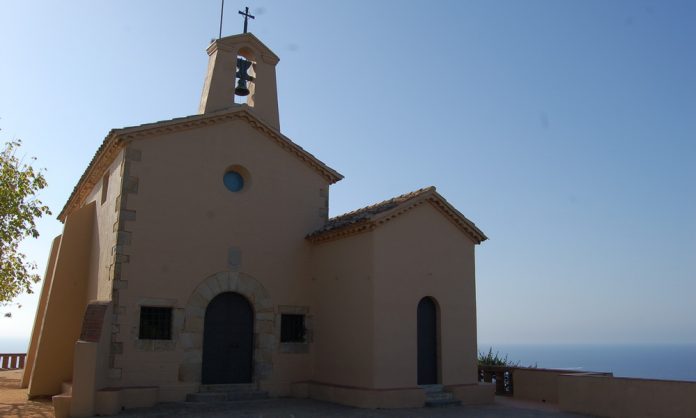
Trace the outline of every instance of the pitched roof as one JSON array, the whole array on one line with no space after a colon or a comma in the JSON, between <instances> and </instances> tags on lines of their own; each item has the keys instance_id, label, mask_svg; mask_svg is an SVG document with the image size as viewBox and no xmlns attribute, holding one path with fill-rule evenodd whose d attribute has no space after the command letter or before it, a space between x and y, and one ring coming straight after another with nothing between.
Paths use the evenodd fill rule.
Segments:
<instances>
[{"instance_id":1,"label":"pitched roof","mask_svg":"<svg viewBox=\"0 0 696 418\"><path fill-rule=\"evenodd\" d=\"M227 109L203 114L194 115L118 129L113 129L108 133L75 187L58 217L63 222L70 212L81 205L89 192L102 176L117 154L125 145L133 140L162 134L212 125L234 119L243 119L253 127L265 134L277 144L303 161L325 178L332 184L342 179L342 175L325 164L274 128L257 118L247 105L236 105Z\"/></svg>"},{"instance_id":2,"label":"pitched roof","mask_svg":"<svg viewBox=\"0 0 696 418\"><path fill-rule=\"evenodd\" d=\"M479 244L487 238L481 230L450 204L437 192L435 186L431 186L408 193L332 218L321 228L305 237L310 241L315 243L338 239L354 234L371 230L412 209L426 202L433 205L437 209L475 242Z\"/></svg>"}]
</instances>

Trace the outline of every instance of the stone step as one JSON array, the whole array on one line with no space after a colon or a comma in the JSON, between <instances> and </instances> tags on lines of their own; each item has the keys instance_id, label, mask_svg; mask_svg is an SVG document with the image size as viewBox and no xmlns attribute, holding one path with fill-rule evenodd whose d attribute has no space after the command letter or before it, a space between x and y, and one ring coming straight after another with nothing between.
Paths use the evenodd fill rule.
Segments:
<instances>
[{"instance_id":1,"label":"stone step","mask_svg":"<svg viewBox=\"0 0 696 418\"><path fill-rule=\"evenodd\" d=\"M443 390L443 385L439 384L431 384L429 385L420 385L420 388L426 392L427 395L427 393L436 392L442 392Z\"/></svg>"},{"instance_id":2,"label":"stone step","mask_svg":"<svg viewBox=\"0 0 696 418\"><path fill-rule=\"evenodd\" d=\"M453 398L449 399L429 400L426 400L425 405L427 407L442 407L455 406L459 406L461 405L461 401Z\"/></svg>"},{"instance_id":3,"label":"stone step","mask_svg":"<svg viewBox=\"0 0 696 418\"><path fill-rule=\"evenodd\" d=\"M54 410L54 416L57 418L69 418L72 399L72 395L62 394L52 396L52 403Z\"/></svg>"},{"instance_id":4,"label":"stone step","mask_svg":"<svg viewBox=\"0 0 696 418\"><path fill-rule=\"evenodd\" d=\"M227 400L227 396L226 393L218 392L200 392L198 393L187 394L186 399L187 402L223 402Z\"/></svg>"},{"instance_id":5,"label":"stone step","mask_svg":"<svg viewBox=\"0 0 696 418\"><path fill-rule=\"evenodd\" d=\"M200 392L245 392L254 391L258 390L257 384L253 383L244 383L240 384L215 384L201 385L199 389Z\"/></svg>"},{"instance_id":6,"label":"stone step","mask_svg":"<svg viewBox=\"0 0 696 418\"><path fill-rule=\"evenodd\" d=\"M253 400L268 399L268 392L255 390L251 391L245 391L237 390L239 391L223 392L203 392L188 394L186 398L186 402L221 402L240 401Z\"/></svg>"},{"instance_id":7,"label":"stone step","mask_svg":"<svg viewBox=\"0 0 696 418\"><path fill-rule=\"evenodd\" d=\"M436 392L426 393L426 401L445 400L449 400L454 399L454 395L452 393L442 391L444 392Z\"/></svg>"},{"instance_id":8,"label":"stone step","mask_svg":"<svg viewBox=\"0 0 696 418\"><path fill-rule=\"evenodd\" d=\"M72 381L61 382L61 395L71 395L72 393Z\"/></svg>"},{"instance_id":9,"label":"stone step","mask_svg":"<svg viewBox=\"0 0 696 418\"><path fill-rule=\"evenodd\" d=\"M237 401L254 400L269 399L268 391L255 391L253 392L231 392L227 393L227 401Z\"/></svg>"}]
</instances>

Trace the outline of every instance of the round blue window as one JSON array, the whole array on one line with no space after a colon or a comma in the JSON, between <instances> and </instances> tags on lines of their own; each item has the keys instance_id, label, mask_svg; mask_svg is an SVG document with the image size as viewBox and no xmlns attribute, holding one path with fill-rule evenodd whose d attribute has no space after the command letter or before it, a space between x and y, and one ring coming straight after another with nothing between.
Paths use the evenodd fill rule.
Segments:
<instances>
[{"instance_id":1,"label":"round blue window","mask_svg":"<svg viewBox=\"0 0 696 418\"><path fill-rule=\"evenodd\" d=\"M229 190L233 192L238 192L242 190L244 186L244 179L241 174L235 171L230 171L224 174L223 180L225 187Z\"/></svg>"}]
</instances>

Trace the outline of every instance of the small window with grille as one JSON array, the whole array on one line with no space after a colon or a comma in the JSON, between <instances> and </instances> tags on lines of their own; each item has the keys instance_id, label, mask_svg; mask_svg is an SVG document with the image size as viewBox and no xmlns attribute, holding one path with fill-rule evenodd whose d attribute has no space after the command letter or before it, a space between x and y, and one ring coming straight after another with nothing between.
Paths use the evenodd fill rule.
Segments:
<instances>
[{"instance_id":1,"label":"small window with grille","mask_svg":"<svg viewBox=\"0 0 696 418\"><path fill-rule=\"evenodd\" d=\"M305 326L304 315L298 314L281 314L281 343L290 342L301 343L305 343Z\"/></svg>"},{"instance_id":2,"label":"small window with grille","mask_svg":"<svg viewBox=\"0 0 696 418\"><path fill-rule=\"evenodd\" d=\"M152 307L142 306L140 312L140 318L139 339L170 340L171 336L172 308L168 307Z\"/></svg>"}]
</instances>

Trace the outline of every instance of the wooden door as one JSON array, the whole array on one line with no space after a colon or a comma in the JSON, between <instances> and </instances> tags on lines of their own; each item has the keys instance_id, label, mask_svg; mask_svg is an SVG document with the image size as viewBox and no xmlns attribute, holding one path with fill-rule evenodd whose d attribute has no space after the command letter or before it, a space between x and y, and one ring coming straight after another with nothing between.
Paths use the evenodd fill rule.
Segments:
<instances>
[{"instance_id":1,"label":"wooden door","mask_svg":"<svg viewBox=\"0 0 696 418\"><path fill-rule=\"evenodd\" d=\"M254 336L253 335L253 325L254 319L252 307L245 297L237 293L228 292L220 294L211 300L206 310L204 324L202 379L202 384L217 384L248 383L252 382Z\"/></svg>"}]
</instances>

